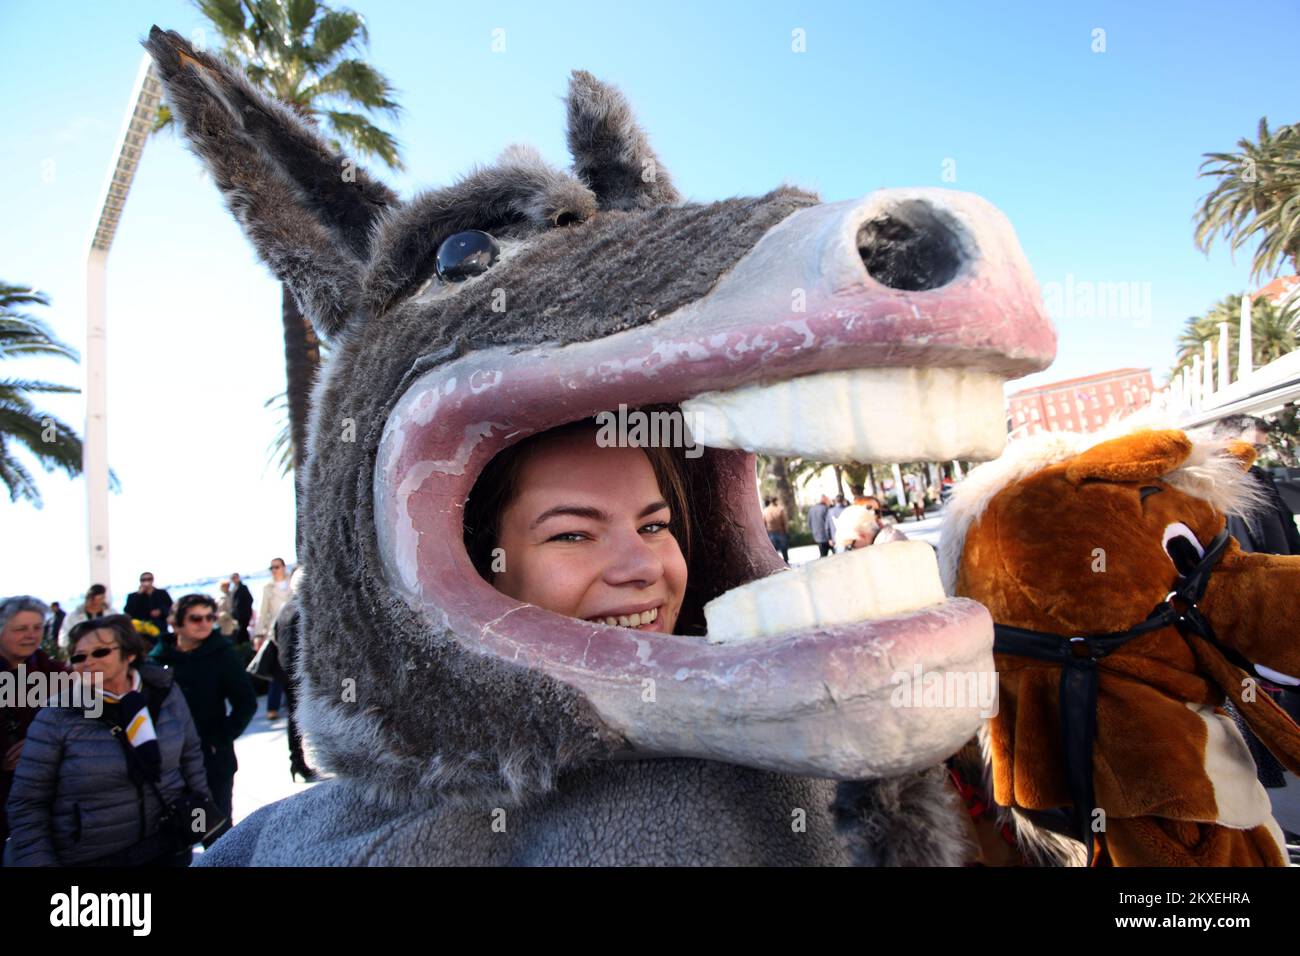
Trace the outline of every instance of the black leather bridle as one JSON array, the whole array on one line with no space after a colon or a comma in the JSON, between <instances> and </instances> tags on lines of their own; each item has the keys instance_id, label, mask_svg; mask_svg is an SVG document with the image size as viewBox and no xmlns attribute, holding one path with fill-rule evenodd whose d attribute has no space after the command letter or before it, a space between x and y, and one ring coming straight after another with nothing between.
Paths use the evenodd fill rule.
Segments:
<instances>
[{"instance_id":1,"label":"black leather bridle","mask_svg":"<svg viewBox=\"0 0 1300 956\"><path fill-rule=\"evenodd\" d=\"M1123 632L1074 637L995 624L995 653L1028 657L1061 665L1060 710L1064 760L1069 790L1073 804L1075 830L1087 849L1089 865L1094 857L1094 834L1090 817L1095 806L1092 755L1096 729L1099 661L1135 638L1174 625L1182 635L1195 634L1213 645L1233 664L1258 678L1255 667L1238 652L1221 644L1210 623L1197 606L1204 595L1209 579L1231 538L1225 529L1214 538L1195 567L1191 569L1142 622Z\"/></svg>"}]
</instances>

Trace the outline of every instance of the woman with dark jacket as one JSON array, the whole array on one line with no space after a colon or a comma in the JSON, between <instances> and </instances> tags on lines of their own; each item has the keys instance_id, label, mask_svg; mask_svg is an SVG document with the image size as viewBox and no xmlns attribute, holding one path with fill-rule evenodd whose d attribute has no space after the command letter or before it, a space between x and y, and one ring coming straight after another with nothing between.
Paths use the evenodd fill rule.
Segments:
<instances>
[{"instance_id":1,"label":"woman with dark jacket","mask_svg":"<svg viewBox=\"0 0 1300 956\"><path fill-rule=\"evenodd\" d=\"M234 776L238 768L234 743L247 727L257 709L257 698L248 675L232 644L216 630L217 603L206 594L188 594L177 601L175 615L175 642L160 641L151 652L151 659L170 668L188 703L201 743L209 790L225 822L222 827L209 834L204 843L209 846L229 827L232 814Z\"/></svg>"},{"instance_id":2,"label":"woman with dark jacket","mask_svg":"<svg viewBox=\"0 0 1300 956\"><path fill-rule=\"evenodd\" d=\"M68 665L52 658L46 650L40 646L42 625L47 609L43 602L29 595L17 595L0 602L0 674L17 687L27 685L27 676L36 673L49 675L70 671ZM4 809L28 729L43 705L25 695L22 699L0 708L0 849L8 835L8 826Z\"/></svg>"},{"instance_id":3,"label":"woman with dark jacket","mask_svg":"<svg viewBox=\"0 0 1300 956\"><path fill-rule=\"evenodd\" d=\"M125 615L116 615L79 624L70 635L73 668L86 679L101 673L103 693L90 702L65 700L40 710L28 731L7 804L10 832L5 858L6 865L189 865L192 851L171 839L162 823L165 808L182 800L187 789L206 799L208 794L199 739L182 693L172 685L170 673L146 663L144 642Z\"/></svg>"}]
</instances>

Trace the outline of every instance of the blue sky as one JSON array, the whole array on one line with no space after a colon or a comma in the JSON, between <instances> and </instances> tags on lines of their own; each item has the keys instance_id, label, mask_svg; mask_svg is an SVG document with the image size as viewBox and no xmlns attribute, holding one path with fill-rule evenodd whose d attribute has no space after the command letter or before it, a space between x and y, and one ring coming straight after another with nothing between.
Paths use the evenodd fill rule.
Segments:
<instances>
[{"instance_id":1,"label":"blue sky","mask_svg":"<svg viewBox=\"0 0 1300 956\"><path fill-rule=\"evenodd\" d=\"M759 193L787 180L837 200L892 186L944 186L980 193L1007 214L1043 288L1129 282L1150 309L1092 317L1067 302L1058 318L1060 355L1043 380L1132 365L1165 372L1183 319L1249 284L1249 258L1200 254L1192 244L1191 216L1209 183L1196 177L1202 152L1229 149L1266 114L1274 125L1299 120L1293 70L1300 15L1294 3L822 3L616 4L564 3L394 3L353 3L370 24L370 60L391 79L406 113L395 125L408 172L385 177L403 192L445 182L513 142L531 142L555 163L565 162L561 100L569 69L586 68L624 89L681 190L696 201ZM118 606L143 566L166 582L263 567L274 554L292 559L292 487L263 467L278 421L262 402L283 388L278 286L259 264L192 155L169 134L148 145L109 262L110 456L124 488L112 501L113 593ZM153 22L189 34L205 22L186 2L88 2L5 0L0 6L0 89L7 114L0 158L7 188L0 193L0 276L49 291L54 304L43 313L59 334L80 347L84 336L82 275L89 228L141 51L137 42ZM41 475L46 508L0 503L0 591L67 597L86 586L84 486L58 475ZM22 373L79 384L82 372L70 363L32 361ZM85 406L74 396L44 405L80 429ZM805 52L791 50L796 29L804 31ZM504 30L505 50L493 52L494 30Z\"/></svg>"}]
</instances>

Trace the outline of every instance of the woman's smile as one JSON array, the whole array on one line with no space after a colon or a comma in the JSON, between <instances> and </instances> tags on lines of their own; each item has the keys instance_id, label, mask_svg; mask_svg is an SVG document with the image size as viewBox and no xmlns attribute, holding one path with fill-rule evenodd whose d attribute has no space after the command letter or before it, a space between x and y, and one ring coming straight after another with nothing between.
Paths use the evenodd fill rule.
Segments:
<instances>
[{"instance_id":1,"label":"woman's smile","mask_svg":"<svg viewBox=\"0 0 1300 956\"><path fill-rule=\"evenodd\" d=\"M647 609L628 609L607 611L593 616L585 617L590 621L607 625L662 632L662 628L655 626L659 618L659 608L663 605L657 604Z\"/></svg>"}]
</instances>

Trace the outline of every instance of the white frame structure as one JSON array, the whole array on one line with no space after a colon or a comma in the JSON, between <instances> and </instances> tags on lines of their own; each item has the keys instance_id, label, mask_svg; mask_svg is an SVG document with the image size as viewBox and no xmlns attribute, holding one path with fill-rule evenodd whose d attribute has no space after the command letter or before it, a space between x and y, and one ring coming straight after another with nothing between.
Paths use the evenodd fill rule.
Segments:
<instances>
[{"instance_id":1,"label":"white frame structure","mask_svg":"<svg viewBox=\"0 0 1300 956\"><path fill-rule=\"evenodd\" d=\"M1195 361L1190 379L1185 374L1171 381L1169 399L1171 410L1179 415L1179 424L1185 427L1196 427L1236 414L1262 415L1278 411L1293 402L1300 401L1300 351L1292 352L1258 369L1252 367L1251 299L1249 293L1243 296L1240 320L1237 379L1229 383L1228 324L1221 323L1218 347L1219 380L1216 385L1212 372L1207 365L1203 384L1197 381L1199 370ZM1205 348L1208 356L1212 346L1207 342Z\"/></svg>"},{"instance_id":2,"label":"white frame structure","mask_svg":"<svg viewBox=\"0 0 1300 956\"><path fill-rule=\"evenodd\" d=\"M86 270L86 418L83 447L83 472L86 483L90 581L111 587L108 509L109 479L107 440L106 271L108 254L145 144L161 103L162 88L150 55L144 54L135 80L127 112L116 143L113 162L108 171L90 241Z\"/></svg>"}]
</instances>

